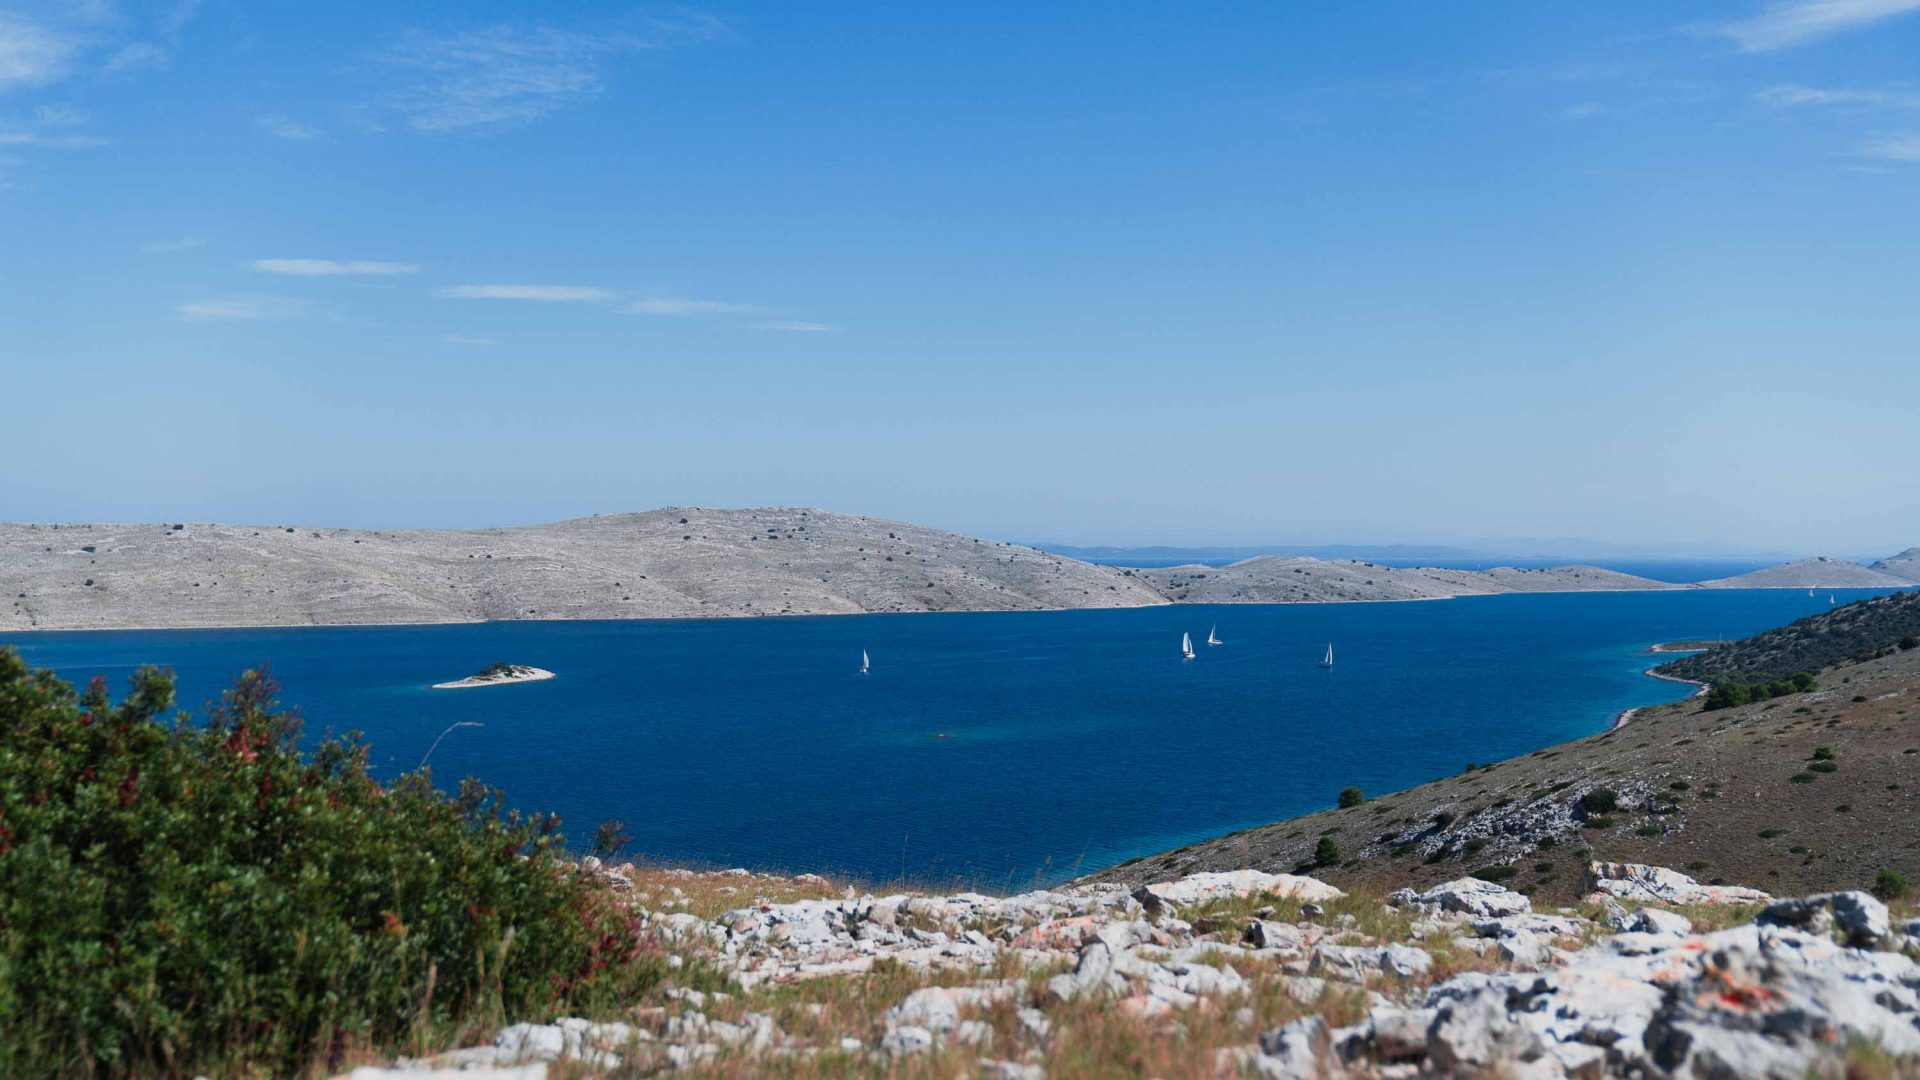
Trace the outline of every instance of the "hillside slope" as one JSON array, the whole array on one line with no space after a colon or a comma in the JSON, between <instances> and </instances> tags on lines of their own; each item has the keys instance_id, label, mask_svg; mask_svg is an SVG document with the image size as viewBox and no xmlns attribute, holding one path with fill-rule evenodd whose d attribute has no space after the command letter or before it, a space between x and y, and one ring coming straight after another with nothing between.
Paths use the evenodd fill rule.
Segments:
<instances>
[{"instance_id":1,"label":"hillside slope","mask_svg":"<svg viewBox=\"0 0 1920 1080\"><path fill-rule=\"evenodd\" d=\"M1739 641L1719 645L1707 651L1669 661L1654 670L1664 675L1697 681L1728 677L1745 683L1767 683L1803 672L1815 672L1844 661L1870 658L1920 638L1920 591L1908 591L1854 602Z\"/></svg>"},{"instance_id":2,"label":"hillside slope","mask_svg":"<svg viewBox=\"0 0 1920 1080\"><path fill-rule=\"evenodd\" d=\"M0 629L456 622L521 619L578 619L1145 606L1166 602L1159 594L1123 573L1026 548L880 519L788 508L730 510L672 508L648 512L606 515L531 527L457 531L366 531L286 526L163 525L0 525Z\"/></svg>"},{"instance_id":3,"label":"hillside slope","mask_svg":"<svg viewBox=\"0 0 1920 1080\"><path fill-rule=\"evenodd\" d=\"M1086 880L1137 884L1200 872L1251 868L1284 873L1312 865L1318 841L1331 838L1342 857L1337 865L1312 866L1311 874L1340 885L1373 889L1422 888L1466 874L1485 874L1547 900L1575 900L1580 868L1590 859L1680 867L1700 878L1755 886L1777 894L1868 887L1883 868L1920 878L1920 729L1920 648L1831 669L1821 675L1822 689L1731 709L1703 711L1697 699L1638 711L1626 726L1340 809L1257 827L1113 867ZM1327 800L1331 804L1342 779L1327 776Z\"/></svg>"}]
</instances>

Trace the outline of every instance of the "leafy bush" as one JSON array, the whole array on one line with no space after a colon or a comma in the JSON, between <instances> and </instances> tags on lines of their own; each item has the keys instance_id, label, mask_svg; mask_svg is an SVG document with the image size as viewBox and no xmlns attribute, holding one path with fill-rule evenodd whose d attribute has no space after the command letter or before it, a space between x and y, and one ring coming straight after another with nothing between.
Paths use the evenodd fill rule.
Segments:
<instances>
[{"instance_id":1,"label":"leafy bush","mask_svg":"<svg viewBox=\"0 0 1920 1080\"><path fill-rule=\"evenodd\" d=\"M1588 815L1603 814L1615 811L1619 806L1617 793L1608 788L1596 788L1585 793L1580 799L1580 808Z\"/></svg>"},{"instance_id":2,"label":"leafy bush","mask_svg":"<svg viewBox=\"0 0 1920 1080\"><path fill-rule=\"evenodd\" d=\"M151 668L140 670L117 707L98 678L82 694L47 671L31 672L15 652L0 648L0 1076L290 1075L338 1065L350 1050L413 1048L456 1029L597 1006L641 988L658 970L625 915L562 856L555 820L505 812L498 794L470 780L450 799L421 770L383 785L369 776L366 748L351 740L325 740L304 756L296 746L298 719L274 709L275 683L261 672L242 675L203 726L164 716L174 700L171 678Z\"/></svg>"},{"instance_id":3,"label":"leafy bush","mask_svg":"<svg viewBox=\"0 0 1920 1080\"><path fill-rule=\"evenodd\" d=\"M1364 793L1357 787L1348 786L1340 791L1337 798L1337 805L1343 809L1355 807L1363 804L1366 800Z\"/></svg>"},{"instance_id":4,"label":"leafy bush","mask_svg":"<svg viewBox=\"0 0 1920 1080\"><path fill-rule=\"evenodd\" d=\"M1910 889L1908 877L1902 872L1891 869L1882 869L1877 876L1872 890L1875 896L1887 901L1902 899Z\"/></svg>"},{"instance_id":5,"label":"leafy bush","mask_svg":"<svg viewBox=\"0 0 1920 1080\"><path fill-rule=\"evenodd\" d=\"M1834 751L1831 747L1821 746L1815 749L1811 755L1814 760L1823 761L1831 761L1835 759L1836 755Z\"/></svg>"},{"instance_id":6,"label":"leafy bush","mask_svg":"<svg viewBox=\"0 0 1920 1080\"><path fill-rule=\"evenodd\" d=\"M1810 772L1819 773L1831 773L1836 771L1838 767L1836 762L1829 760L1822 760L1812 762L1806 766Z\"/></svg>"},{"instance_id":7,"label":"leafy bush","mask_svg":"<svg viewBox=\"0 0 1920 1080\"><path fill-rule=\"evenodd\" d=\"M1318 840L1315 848L1313 860L1316 866L1329 866L1337 864L1341 858L1341 852L1335 840L1330 837L1323 837Z\"/></svg>"}]
</instances>

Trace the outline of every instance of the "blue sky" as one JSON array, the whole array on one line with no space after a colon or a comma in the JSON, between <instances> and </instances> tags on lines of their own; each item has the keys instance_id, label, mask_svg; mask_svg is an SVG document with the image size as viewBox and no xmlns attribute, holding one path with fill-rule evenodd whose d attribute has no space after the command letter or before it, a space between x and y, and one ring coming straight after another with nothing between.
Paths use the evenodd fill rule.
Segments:
<instances>
[{"instance_id":1,"label":"blue sky","mask_svg":"<svg viewBox=\"0 0 1920 1080\"><path fill-rule=\"evenodd\" d=\"M822 4L170 3L0 3L0 519L286 521L391 527L510 524L661 505L809 504L1015 538L1094 543L1455 542L1488 536L1578 536L1855 554L1920 544L1920 198L1920 0L1743 0L1721 3Z\"/></svg>"}]
</instances>

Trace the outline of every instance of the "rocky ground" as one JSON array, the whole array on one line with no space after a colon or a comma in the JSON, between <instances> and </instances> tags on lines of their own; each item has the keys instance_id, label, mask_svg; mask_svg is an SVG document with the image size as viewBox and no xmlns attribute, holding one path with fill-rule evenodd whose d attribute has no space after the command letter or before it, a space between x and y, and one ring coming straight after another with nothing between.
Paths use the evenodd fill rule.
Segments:
<instances>
[{"instance_id":1,"label":"rocky ground","mask_svg":"<svg viewBox=\"0 0 1920 1080\"><path fill-rule=\"evenodd\" d=\"M364 1065L352 1080L423 1077L700 1076L1152 1077L1475 1076L1794 1077L1914 1075L1920 1042L1920 923L1859 891L1776 901L1754 890L1710 887L1660 867L1599 863L1583 872L1588 895L1579 905L1540 910L1523 894L1471 877L1377 899L1306 877L1248 870L1196 874L1137 887L1093 883L1007 897L861 893L817 879L596 866L597 874L633 907L647 947L658 951L670 976L656 993L614 1015L514 1025L420 1059Z\"/></svg>"},{"instance_id":2,"label":"rocky ground","mask_svg":"<svg viewBox=\"0 0 1920 1080\"><path fill-rule=\"evenodd\" d=\"M643 513L606 515L533 527L460 531L359 531L289 525L0 525L0 629L408 623L1118 607L1163 604L1164 596L1119 572L1027 548L886 520L797 509L722 510L674 508Z\"/></svg>"},{"instance_id":3,"label":"rocky ground","mask_svg":"<svg viewBox=\"0 0 1920 1080\"><path fill-rule=\"evenodd\" d=\"M1455 776L1362 803L1248 830L1110 868L1091 880L1131 885L1195 872L1250 867L1279 872L1308 872L1343 886L1385 891L1407 886L1420 888L1469 873L1496 878L1543 900L1569 904L1579 898L1580 867L1592 859L1675 866L1706 879L1744 880L1776 892L1793 893L1869 887L1887 869L1920 882L1920 675L1920 648L1837 666L1820 673L1820 689L1736 708L1704 712L1698 699L1638 711L1624 727L1506 761L1476 764ZM1333 804L1343 779L1327 776L1327 800Z\"/></svg>"}]
</instances>

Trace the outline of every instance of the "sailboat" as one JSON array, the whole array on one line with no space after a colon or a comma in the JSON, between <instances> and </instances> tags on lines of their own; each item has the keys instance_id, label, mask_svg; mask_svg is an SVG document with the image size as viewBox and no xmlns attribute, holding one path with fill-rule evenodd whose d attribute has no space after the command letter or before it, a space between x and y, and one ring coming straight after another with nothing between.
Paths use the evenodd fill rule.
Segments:
<instances>
[{"instance_id":1,"label":"sailboat","mask_svg":"<svg viewBox=\"0 0 1920 1080\"><path fill-rule=\"evenodd\" d=\"M1191 640L1190 634L1183 632L1181 650L1184 658L1188 660L1194 659L1196 655Z\"/></svg>"},{"instance_id":2,"label":"sailboat","mask_svg":"<svg viewBox=\"0 0 1920 1080\"><path fill-rule=\"evenodd\" d=\"M862 658L858 673L862 675L868 674L870 669L870 661L867 650L862 649Z\"/></svg>"},{"instance_id":3,"label":"sailboat","mask_svg":"<svg viewBox=\"0 0 1920 1080\"><path fill-rule=\"evenodd\" d=\"M1334 663L1333 645L1329 642L1325 656L1319 665L1323 668L1331 668Z\"/></svg>"},{"instance_id":4,"label":"sailboat","mask_svg":"<svg viewBox=\"0 0 1920 1080\"><path fill-rule=\"evenodd\" d=\"M1813 587L1809 587L1807 595L1811 598L1815 596L1815 591Z\"/></svg>"},{"instance_id":5,"label":"sailboat","mask_svg":"<svg viewBox=\"0 0 1920 1080\"><path fill-rule=\"evenodd\" d=\"M1205 643L1210 646L1217 646L1224 643L1217 637L1217 625L1210 628L1207 638Z\"/></svg>"},{"instance_id":6,"label":"sailboat","mask_svg":"<svg viewBox=\"0 0 1920 1080\"><path fill-rule=\"evenodd\" d=\"M1838 603L1834 596L1831 593L1829 596L1829 604L1832 605Z\"/></svg>"}]
</instances>

